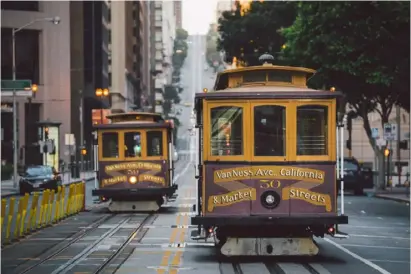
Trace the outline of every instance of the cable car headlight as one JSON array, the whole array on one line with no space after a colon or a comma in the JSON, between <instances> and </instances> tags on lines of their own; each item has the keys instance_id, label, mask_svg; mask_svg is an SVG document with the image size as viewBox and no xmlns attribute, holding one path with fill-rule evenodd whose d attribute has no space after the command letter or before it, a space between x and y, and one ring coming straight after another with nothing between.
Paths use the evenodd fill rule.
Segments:
<instances>
[{"instance_id":1,"label":"cable car headlight","mask_svg":"<svg viewBox=\"0 0 411 274\"><path fill-rule=\"evenodd\" d=\"M266 203L271 205L272 204L275 202L275 199L273 195L267 195L266 198Z\"/></svg>"},{"instance_id":2,"label":"cable car headlight","mask_svg":"<svg viewBox=\"0 0 411 274\"><path fill-rule=\"evenodd\" d=\"M131 184L135 184L137 181L137 177L135 176L131 176L130 178L129 176L129 181Z\"/></svg>"},{"instance_id":3,"label":"cable car headlight","mask_svg":"<svg viewBox=\"0 0 411 274\"><path fill-rule=\"evenodd\" d=\"M263 193L262 193L260 201L263 206L268 209L272 209L276 208L279 204L281 200L281 198L279 194L277 192L273 191L270 190Z\"/></svg>"}]
</instances>

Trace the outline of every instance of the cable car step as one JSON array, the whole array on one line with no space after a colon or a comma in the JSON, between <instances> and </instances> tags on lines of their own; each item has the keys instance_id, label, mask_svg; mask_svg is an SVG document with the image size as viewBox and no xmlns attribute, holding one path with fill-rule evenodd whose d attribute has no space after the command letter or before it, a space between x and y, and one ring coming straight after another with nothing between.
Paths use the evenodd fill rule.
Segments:
<instances>
[{"instance_id":1,"label":"cable car step","mask_svg":"<svg viewBox=\"0 0 411 274\"><path fill-rule=\"evenodd\" d=\"M204 235L200 235L202 234L197 230L194 230L192 231L191 232L191 240L202 240L208 238Z\"/></svg>"}]
</instances>

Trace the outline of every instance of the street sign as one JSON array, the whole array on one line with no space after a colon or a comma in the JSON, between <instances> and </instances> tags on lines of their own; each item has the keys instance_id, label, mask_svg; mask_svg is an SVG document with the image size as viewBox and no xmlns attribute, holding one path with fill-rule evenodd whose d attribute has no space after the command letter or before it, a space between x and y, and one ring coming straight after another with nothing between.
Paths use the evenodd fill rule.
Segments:
<instances>
[{"instance_id":1,"label":"street sign","mask_svg":"<svg viewBox=\"0 0 411 274\"><path fill-rule=\"evenodd\" d=\"M391 124L391 136L392 140L398 140L398 133L397 124Z\"/></svg>"},{"instance_id":2,"label":"street sign","mask_svg":"<svg viewBox=\"0 0 411 274\"><path fill-rule=\"evenodd\" d=\"M30 80L1 80L1 96L13 96L13 91L15 91L15 95L18 97L31 97L33 93L32 90L32 81Z\"/></svg>"},{"instance_id":3,"label":"street sign","mask_svg":"<svg viewBox=\"0 0 411 274\"><path fill-rule=\"evenodd\" d=\"M379 138L379 132L378 128L372 128L372 138L377 139Z\"/></svg>"},{"instance_id":4,"label":"street sign","mask_svg":"<svg viewBox=\"0 0 411 274\"><path fill-rule=\"evenodd\" d=\"M386 145L386 141L383 139L378 139L376 140L377 146L381 148L381 147Z\"/></svg>"},{"instance_id":5,"label":"street sign","mask_svg":"<svg viewBox=\"0 0 411 274\"><path fill-rule=\"evenodd\" d=\"M74 134L65 134L65 145L72 146L76 145L75 144L75 139Z\"/></svg>"},{"instance_id":6,"label":"street sign","mask_svg":"<svg viewBox=\"0 0 411 274\"><path fill-rule=\"evenodd\" d=\"M396 124L392 124L386 123L384 125L384 140L390 141L395 140L396 140L397 134L397 129Z\"/></svg>"}]
</instances>

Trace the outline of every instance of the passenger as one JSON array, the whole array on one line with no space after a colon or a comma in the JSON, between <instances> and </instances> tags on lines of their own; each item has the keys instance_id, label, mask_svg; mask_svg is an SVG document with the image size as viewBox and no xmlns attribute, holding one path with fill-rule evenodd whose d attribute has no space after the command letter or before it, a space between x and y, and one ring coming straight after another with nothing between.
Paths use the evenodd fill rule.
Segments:
<instances>
[{"instance_id":1,"label":"passenger","mask_svg":"<svg viewBox=\"0 0 411 274\"><path fill-rule=\"evenodd\" d=\"M135 157L141 157L141 142L140 135L136 135L135 138L136 143L133 149L134 149L134 153Z\"/></svg>"}]
</instances>

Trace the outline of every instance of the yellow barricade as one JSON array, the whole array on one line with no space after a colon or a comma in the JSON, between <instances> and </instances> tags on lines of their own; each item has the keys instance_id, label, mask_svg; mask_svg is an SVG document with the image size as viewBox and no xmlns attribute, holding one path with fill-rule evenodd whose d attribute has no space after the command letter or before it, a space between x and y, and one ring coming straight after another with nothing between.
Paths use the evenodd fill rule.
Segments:
<instances>
[{"instance_id":1,"label":"yellow barricade","mask_svg":"<svg viewBox=\"0 0 411 274\"><path fill-rule=\"evenodd\" d=\"M17 214L16 223L14 229L14 239L17 239L20 226L20 225L22 214L24 202L24 197L20 197L18 206L18 210Z\"/></svg>"},{"instance_id":2,"label":"yellow barricade","mask_svg":"<svg viewBox=\"0 0 411 274\"><path fill-rule=\"evenodd\" d=\"M13 219L14 214L15 202L16 199L13 197L11 197L10 200L8 215L7 226L5 240L5 242L10 242L10 234L11 226Z\"/></svg>"},{"instance_id":3,"label":"yellow barricade","mask_svg":"<svg viewBox=\"0 0 411 274\"><path fill-rule=\"evenodd\" d=\"M6 215L6 209L7 201L6 199L2 199L1 204L1 231L3 231L3 227L4 219Z\"/></svg>"},{"instance_id":4,"label":"yellow barricade","mask_svg":"<svg viewBox=\"0 0 411 274\"><path fill-rule=\"evenodd\" d=\"M28 217L28 225L26 231L26 233L29 233L37 228L36 224L37 216L37 211L39 198L39 194L37 192L33 194L33 198L31 206Z\"/></svg>"},{"instance_id":5,"label":"yellow barricade","mask_svg":"<svg viewBox=\"0 0 411 274\"><path fill-rule=\"evenodd\" d=\"M77 190L76 191L77 195L76 193L76 213L80 212L81 206L81 193L82 183L78 183L76 186Z\"/></svg>"},{"instance_id":6,"label":"yellow barricade","mask_svg":"<svg viewBox=\"0 0 411 274\"><path fill-rule=\"evenodd\" d=\"M44 226L45 224L46 217L47 213L48 205L48 196L49 190L44 190L40 208L40 214L38 226L40 228Z\"/></svg>"},{"instance_id":7,"label":"yellow barricade","mask_svg":"<svg viewBox=\"0 0 411 274\"><path fill-rule=\"evenodd\" d=\"M62 188L60 185L58 188L57 196L55 202L56 205L54 215L54 223L59 221L60 220L60 216L59 214L60 210L61 196L61 192Z\"/></svg>"},{"instance_id":8,"label":"yellow barricade","mask_svg":"<svg viewBox=\"0 0 411 274\"><path fill-rule=\"evenodd\" d=\"M27 212L28 205L29 199L29 195L30 194L26 193L23 199L22 213L21 218L21 222L20 227L17 227L17 229L18 231L19 229L18 236L21 237L24 235L25 229L24 229L26 224L25 224Z\"/></svg>"},{"instance_id":9,"label":"yellow barricade","mask_svg":"<svg viewBox=\"0 0 411 274\"><path fill-rule=\"evenodd\" d=\"M63 186L61 192L60 210L60 217L58 218L63 219L65 216L65 210L64 212L65 207L65 203L66 199L65 196L66 190L66 186Z\"/></svg>"},{"instance_id":10,"label":"yellow barricade","mask_svg":"<svg viewBox=\"0 0 411 274\"><path fill-rule=\"evenodd\" d=\"M50 189L49 203L48 214L47 225L53 224L52 223L52 217L53 209L55 205L54 200L55 195L55 191L53 188L51 191Z\"/></svg>"},{"instance_id":11,"label":"yellow barricade","mask_svg":"<svg viewBox=\"0 0 411 274\"><path fill-rule=\"evenodd\" d=\"M69 191L67 201L65 212L65 215L66 217L70 215L70 211L72 199L73 189L73 185L69 185Z\"/></svg>"}]
</instances>

